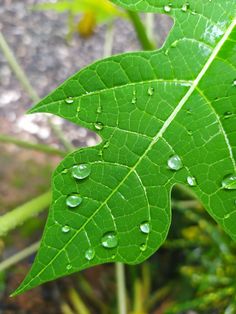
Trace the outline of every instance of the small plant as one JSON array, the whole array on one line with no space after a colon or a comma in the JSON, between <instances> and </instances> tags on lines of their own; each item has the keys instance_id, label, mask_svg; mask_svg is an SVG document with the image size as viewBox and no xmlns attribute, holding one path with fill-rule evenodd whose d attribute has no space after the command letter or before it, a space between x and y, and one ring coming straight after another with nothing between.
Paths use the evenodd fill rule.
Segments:
<instances>
[{"instance_id":1,"label":"small plant","mask_svg":"<svg viewBox=\"0 0 236 314\"><path fill-rule=\"evenodd\" d=\"M14 295L21 293L45 282L101 263L116 262L131 264L141 263L156 251L165 241L171 223L170 194L174 184L182 184L198 197L208 212L232 238L236 239L235 209L236 189L235 154L235 142L234 135L236 131L234 98L236 90L235 57L235 23L236 4L230 0L198 1L175 1L128 0L114 2L130 10L168 14L174 18L175 24L164 46L159 51L128 53L99 61L77 73L31 109L30 113L40 112L53 113L98 133L102 139L100 144L94 147L77 150L66 156L56 170L53 177L53 200L39 251L31 270Z\"/></svg>"}]
</instances>

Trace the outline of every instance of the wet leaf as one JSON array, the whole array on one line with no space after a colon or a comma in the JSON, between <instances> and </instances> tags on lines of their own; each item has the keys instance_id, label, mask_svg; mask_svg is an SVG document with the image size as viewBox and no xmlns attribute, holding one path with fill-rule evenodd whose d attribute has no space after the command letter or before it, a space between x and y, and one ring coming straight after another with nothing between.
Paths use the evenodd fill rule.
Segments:
<instances>
[{"instance_id":1,"label":"wet leaf","mask_svg":"<svg viewBox=\"0 0 236 314\"><path fill-rule=\"evenodd\" d=\"M57 168L53 177L53 200L40 249L30 272L20 287L16 291L16 295L45 282L98 264L116 261L133 264L142 262L155 252L165 240L171 221L170 195L172 187L177 183L183 184L194 192L209 213L224 229L232 238L236 239L236 201L235 178L236 134L235 102L236 94L236 36L235 25L236 2L231 0L191 0L187 2L180 0L173 1L155 0L118 0L114 2L130 9L170 14L174 18L175 24L165 44L161 50L153 52L128 53L100 61L84 69L71 78L33 108L31 112L45 112L55 114L98 133L103 140L98 146L80 149L68 155ZM83 200L76 206L71 208L67 204L68 197L75 195ZM225 120L225 112L233 113ZM74 202L75 198L68 199Z\"/></svg>"}]
</instances>

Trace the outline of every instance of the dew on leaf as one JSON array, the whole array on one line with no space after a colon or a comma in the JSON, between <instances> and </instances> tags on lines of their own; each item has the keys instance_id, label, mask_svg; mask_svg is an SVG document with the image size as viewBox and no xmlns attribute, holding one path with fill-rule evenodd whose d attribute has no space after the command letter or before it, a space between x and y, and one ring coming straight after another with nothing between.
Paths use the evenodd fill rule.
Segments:
<instances>
[{"instance_id":1,"label":"dew on leaf","mask_svg":"<svg viewBox=\"0 0 236 314\"><path fill-rule=\"evenodd\" d=\"M98 122L94 123L94 125L95 129L101 131L104 127L103 123L99 122Z\"/></svg>"},{"instance_id":2,"label":"dew on leaf","mask_svg":"<svg viewBox=\"0 0 236 314\"><path fill-rule=\"evenodd\" d=\"M224 119L229 119L233 114L234 113L228 111L224 113Z\"/></svg>"},{"instance_id":3,"label":"dew on leaf","mask_svg":"<svg viewBox=\"0 0 236 314\"><path fill-rule=\"evenodd\" d=\"M171 6L169 5L165 5L164 8L163 8L166 13L169 13L171 10Z\"/></svg>"},{"instance_id":4,"label":"dew on leaf","mask_svg":"<svg viewBox=\"0 0 236 314\"><path fill-rule=\"evenodd\" d=\"M68 173L68 169L64 169L61 173L63 174L67 174Z\"/></svg>"},{"instance_id":5,"label":"dew on leaf","mask_svg":"<svg viewBox=\"0 0 236 314\"><path fill-rule=\"evenodd\" d=\"M188 182L189 186L193 186L192 187L197 185L197 183L196 178L192 176L188 176L187 179L187 184Z\"/></svg>"},{"instance_id":6,"label":"dew on leaf","mask_svg":"<svg viewBox=\"0 0 236 314\"><path fill-rule=\"evenodd\" d=\"M184 3L181 9L183 12L187 12L188 8L189 8L189 4L187 2L185 5Z\"/></svg>"},{"instance_id":7,"label":"dew on leaf","mask_svg":"<svg viewBox=\"0 0 236 314\"><path fill-rule=\"evenodd\" d=\"M140 250L143 252L147 249L147 245L145 244L141 244L140 246Z\"/></svg>"},{"instance_id":8,"label":"dew on leaf","mask_svg":"<svg viewBox=\"0 0 236 314\"><path fill-rule=\"evenodd\" d=\"M100 103L98 107L97 106L97 111L96 111L98 114L102 113L102 107Z\"/></svg>"},{"instance_id":9,"label":"dew on leaf","mask_svg":"<svg viewBox=\"0 0 236 314\"><path fill-rule=\"evenodd\" d=\"M68 104L72 104L74 101L75 100L71 97L69 97L65 99L65 102Z\"/></svg>"},{"instance_id":10,"label":"dew on leaf","mask_svg":"<svg viewBox=\"0 0 236 314\"><path fill-rule=\"evenodd\" d=\"M174 171L180 170L183 166L182 162L179 156L177 155L173 155L173 156L169 158L168 163L168 167L172 170L176 170Z\"/></svg>"},{"instance_id":11,"label":"dew on leaf","mask_svg":"<svg viewBox=\"0 0 236 314\"><path fill-rule=\"evenodd\" d=\"M91 171L91 166L88 164L79 164L81 165L77 165L73 166L72 171L72 176L77 179L84 179L90 175Z\"/></svg>"},{"instance_id":12,"label":"dew on leaf","mask_svg":"<svg viewBox=\"0 0 236 314\"><path fill-rule=\"evenodd\" d=\"M105 234L104 234L101 241L102 242L102 246L106 248L115 248L118 244L118 240L117 235L113 232L109 232Z\"/></svg>"},{"instance_id":13,"label":"dew on leaf","mask_svg":"<svg viewBox=\"0 0 236 314\"><path fill-rule=\"evenodd\" d=\"M235 190L236 188L236 174L231 174L226 176L225 176L223 180L222 181L222 187L227 190Z\"/></svg>"},{"instance_id":14,"label":"dew on leaf","mask_svg":"<svg viewBox=\"0 0 236 314\"><path fill-rule=\"evenodd\" d=\"M176 41L178 40L174 41L171 45L172 48L176 48L178 41Z\"/></svg>"},{"instance_id":15,"label":"dew on leaf","mask_svg":"<svg viewBox=\"0 0 236 314\"><path fill-rule=\"evenodd\" d=\"M81 196L77 194L73 194L75 195L71 195L67 197L66 202L67 206L71 207L72 208L79 206L81 204L82 200Z\"/></svg>"},{"instance_id":16,"label":"dew on leaf","mask_svg":"<svg viewBox=\"0 0 236 314\"><path fill-rule=\"evenodd\" d=\"M149 96L153 96L154 92L154 88L153 87L149 87L148 90L148 94Z\"/></svg>"},{"instance_id":17,"label":"dew on leaf","mask_svg":"<svg viewBox=\"0 0 236 314\"><path fill-rule=\"evenodd\" d=\"M236 78L233 82L233 86L235 86L236 88Z\"/></svg>"},{"instance_id":18,"label":"dew on leaf","mask_svg":"<svg viewBox=\"0 0 236 314\"><path fill-rule=\"evenodd\" d=\"M85 258L89 261L93 259L95 255L95 250L93 248L89 248L85 253Z\"/></svg>"},{"instance_id":19,"label":"dew on leaf","mask_svg":"<svg viewBox=\"0 0 236 314\"><path fill-rule=\"evenodd\" d=\"M72 269L72 265L70 264L69 263L66 267L67 270L71 270Z\"/></svg>"},{"instance_id":20,"label":"dew on leaf","mask_svg":"<svg viewBox=\"0 0 236 314\"><path fill-rule=\"evenodd\" d=\"M146 233L144 234L148 234L150 231L150 225L148 221L144 221L146 222L141 223L140 228L141 232Z\"/></svg>"},{"instance_id":21,"label":"dew on leaf","mask_svg":"<svg viewBox=\"0 0 236 314\"><path fill-rule=\"evenodd\" d=\"M64 233L68 233L70 231L70 227L68 225L64 225L62 228L62 232Z\"/></svg>"}]
</instances>

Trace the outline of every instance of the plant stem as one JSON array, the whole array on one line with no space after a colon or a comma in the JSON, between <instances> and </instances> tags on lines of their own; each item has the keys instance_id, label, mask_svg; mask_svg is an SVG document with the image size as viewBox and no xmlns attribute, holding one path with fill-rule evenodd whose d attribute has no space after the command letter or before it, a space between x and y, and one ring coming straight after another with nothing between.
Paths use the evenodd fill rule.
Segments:
<instances>
[{"instance_id":1,"label":"plant stem","mask_svg":"<svg viewBox=\"0 0 236 314\"><path fill-rule=\"evenodd\" d=\"M114 34L114 28L113 21L112 21L107 24L106 34L105 32L104 52L104 58L108 57L112 55L112 50Z\"/></svg>"},{"instance_id":2,"label":"plant stem","mask_svg":"<svg viewBox=\"0 0 236 314\"><path fill-rule=\"evenodd\" d=\"M6 235L9 231L14 229L18 226L22 224L27 220L37 215L50 205L51 201L51 191L49 191L20 206L0 217L0 236L2 236Z\"/></svg>"},{"instance_id":3,"label":"plant stem","mask_svg":"<svg viewBox=\"0 0 236 314\"><path fill-rule=\"evenodd\" d=\"M26 258L34 253L38 250L40 242L36 242L25 249L19 252L8 258L2 262L0 264L0 272L1 272L12 266L16 264L22 260Z\"/></svg>"},{"instance_id":4,"label":"plant stem","mask_svg":"<svg viewBox=\"0 0 236 314\"><path fill-rule=\"evenodd\" d=\"M74 288L71 288L68 293L70 301L73 306L73 307L76 311L77 314L89 314L90 312L89 310L77 292Z\"/></svg>"},{"instance_id":5,"label":"plant stem","mask_svg":"<svg viewBox=\"0 0 236 314\"><path fill-rule=\"evenodd\" d=\"M66 155L66 152L49 146L47 145L31 143L26 141L23 141L11 136L0 134L0 142L3 143L10 143L15 145L21 147L28 149L34 150L42 152L53 155L57 155L62 156L62 157Z\"/></svg>"},{"instance_id":6,"label":"plant stem","mask_svg":"<svg viewBox=\"0 0 236 314\"><path fill-rule=\"evenodd\" d=\"M2 33L0 31L0 48L2 51L8 63L12 70L15 74L22 86L25 90L31 99L36 103L40 101L40 99L37 93L32 86L27 77L22 67L21 67L6 41ZM74 149L73 145L65 138L63 133L62 131L58 126L53 124L52 120L48 117L48 122L54 133L60 140L67 150L70 151Z\"/></svg>"},{"instance_id":7,"label":"plant stem","mask_svg":"<svg viewBox=\"0 0 236 314\"><path fill-rule=\"evenodd\" d=\"M115 264L116 266L116 273L117 287L117 291L118 309L118 313L121 314L127 314L126 300L126 296L125 279L125 268L123 263L119 263L119 262Z\"/></svg>"},{"instance_id":8,"label":"plant stem","mask_svg":"<svg viewBox=\"0 0 236 314\"><path fill-rule=\"evenodd\" d=\"M144 50L152 50L156 49L155 45L154 44L148 37L145 27L137 13L129 10L127 10L127 13L135 29L136 33L141 45Z\"/></svg>"},{"instance_id":9,"label":"plant stem","mask_svg":"<svg viewBox=\"0 0 236 314\"><path fill-rule=\"evenodd\" d=\"M145 25L146 23L147 34L148 38L150 38L154 43L154 18L156 16L152 13L147 13L146 16L146 21Z\"/></svg>"}]
</instances>

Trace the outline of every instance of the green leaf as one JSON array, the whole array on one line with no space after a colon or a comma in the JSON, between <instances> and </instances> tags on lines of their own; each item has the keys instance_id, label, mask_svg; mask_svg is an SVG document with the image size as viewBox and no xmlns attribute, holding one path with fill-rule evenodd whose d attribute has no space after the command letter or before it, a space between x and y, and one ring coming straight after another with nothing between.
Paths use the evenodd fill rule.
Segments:
<instances>
[{"instance_id":1,"label":"green leaf","mask_svg":"<svg viewBox=\"0 0 236 314\"><path fill-rule=\"evenodd\" d=\"M197 196L211 216L217 221L232 238L236 240L236 192L235 178L236 134L236 70L236 36L235 25L236 2L231 0L189 0L187 6L185 1L177 0L170 6L170 1L144 0L115 1L131 9L167 13L174 18L175 24L165 44L161 50L153 52L128 53L97 62L76 74L33 108L31 112L44 112L53 113L96 132L101 136L102 140L98 146L80 149L68 155L58 167L53 176L53 200L40 249L30 272L15 293L16 295L45 282L98 264L116 261L132 264L140 263L153 254L166 238L171 221L170 195L173 186L178 183L190 188ZM81 164L86 166L80 169L72 167ZM70 200L76 206L70 207ZM70 195L75 196L68 201Z\"/></svg>"}]
</instances>

